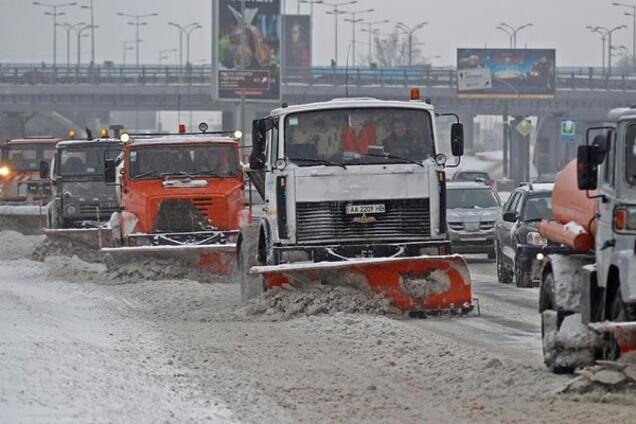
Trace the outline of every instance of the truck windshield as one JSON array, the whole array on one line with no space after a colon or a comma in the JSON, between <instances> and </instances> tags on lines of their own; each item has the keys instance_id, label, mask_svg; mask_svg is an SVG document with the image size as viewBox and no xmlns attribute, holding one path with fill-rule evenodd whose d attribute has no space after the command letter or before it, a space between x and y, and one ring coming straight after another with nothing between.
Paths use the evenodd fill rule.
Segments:
<instances>
[{"instance_id":1,"label":"truck windshield","mask_svg":"<svg viewBox=\"0 0 636 424\"><path fill-rule=\"evenodd\" d=\"M523 212L523 222L535 221L548 220L552 218L552 195L549 191L541 194L528 197Z\"/></svg>"},{"instance_id":2,"label":"truck windshield","mask_svg":"<svg viewBox=\"0 0 636 424\"><path fill-rule=\"evenodd\" d=\"M105 160L114 159L122 152L122 145L118 143L108 143L92 142L89 144L83 144L75 146L66 146L59 149L59 166L57 170L58 175L68 177L83 177L98 176L103 177Z\"/></svg>"},{"instance_id":3,"label":"truck windshield","mask_svg":"<svg viewBox=\"0 0 636 424\"><path fill-rule=\"evenodd\" d=\"M486 188L482 189L449 189L447 192L447 209L473 209L496 208L499 206L498 200L492 190Z\"/></svg>"},{"instance_id":4,"label":"truck windshield","mask_svg":"<svg viewBox=\"0 0 636 424\"><path fill-rule=\"evenodd\" d=\"M47 145L45 144L35 144L31 145L27 144L22 144L18 145L10 145L4 149L3 160L16 171L31 172L38 172L40 161L50 161L54 155L54 144Z\"/></svg>"},{"instance_id":5,"label":"truck windshield","mask_svg":"<svg viewBox=\"0 0 636 424\"><path fill-rule=\"evenodd\" d=\"M420 162L435 155L435 150L431 114L426 110L399 108L344 108L338 109L303 112L288 115L285 120L285 154L288 159L300 166L314 166L318 164L337 165L349 164L406 163L414 161Z\"/></svg>"},{"instance_id":6,"label":"truck windshield","mask_svg":"<svg viewBox=\"0 0 636 424\"><path fill-rule=\"evenodd\" d=\"M129 154L129 177L133 179L145 179L160 178L168 176L215 177L233 177L238 175L238 160L235 147L231 145L186 145L182 146L170 145L168 146L145 146L132 150Z\"/></svg>"},{"instance_id":7,"label":"truck windshield","mask_svg":"<svg viewBox=\"0 0 636 424\"><path fill-rule=\"evenodd\" d=\"M625 146L625 162L626 178L628 183L633 186L636 186L636 125L632 125L628 128Z\"/></svg>"}]
</instances>

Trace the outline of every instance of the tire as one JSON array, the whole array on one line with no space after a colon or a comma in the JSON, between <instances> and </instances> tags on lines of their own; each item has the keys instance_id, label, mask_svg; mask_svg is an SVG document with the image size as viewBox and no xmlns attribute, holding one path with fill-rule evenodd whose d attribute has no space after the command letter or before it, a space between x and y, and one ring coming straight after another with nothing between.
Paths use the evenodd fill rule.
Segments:
<instances>
[{"instance_id":1,"label":"tire","mask_svg":"<svg viewBox=\"0 0 636 424\"><path fill-rule=\"evenodd\" d=\"M514 277L515 285L520 288L527 288L532 287L533 283L531 274L531 270L524 269L519 266L521 261L520 260L520 256L518 252L515 259L514 270Z\"/></svg>"},{"instance_id":2,"label":"tire","mask_svg":"<svg viewBox=\"0 0 636 424\"><path fill-rule=\"evenodd\" d=\"M555 305L553 295L554 277L551 271L544 279L540 292L539 306L541 314L541 330L542 348L545 367L551 372L555 374L570 374L574 372L574 368L557 365L559 354L555 353L551 354L549 348L546 344L546 322L544 322L544 311L554 311ZM557 312L557 332L560 327L566 314Z\"/></svg>"},{"instance_id":3,"label":"tire","mask_svg":"<svg viewBox=\"0 0 636 424\"><path fill-rule=\"evenodd\" d=\"M510 275L505 266L503 262L503 254L500 249L498 244L496 244L495 251L495 257L497 274L498 282L502 284L511 284L512 282Z\"/></svg>"},{"instance_id":4,"label":"tire","mask_svg":"<svg viewBox=\"0 0 636 424\"><path fill-rule=\"evenodd\" d=\"M261 297L264 292L264 283L262 277L248 273L252 267L258 265L258 254L259 236L260 228L259 224L249 224L241 229L240 240L238 251L238 268L240 281L241 295L241 301L244 303L250 300Z\"/></svg>"}]
</instances>

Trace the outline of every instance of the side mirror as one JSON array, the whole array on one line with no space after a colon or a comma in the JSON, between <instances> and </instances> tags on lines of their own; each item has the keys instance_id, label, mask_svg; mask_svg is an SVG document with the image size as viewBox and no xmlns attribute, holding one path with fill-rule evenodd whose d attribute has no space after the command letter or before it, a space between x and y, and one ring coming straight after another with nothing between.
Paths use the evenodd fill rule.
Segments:
<instances>
[{"instance_id":1,"label":"side mirror","mask_svg":"<svg viewBox=\"0 0 636 424\"><path fill-rule=\"evenodd\" d=\"M49 163L45 161L41 161L39 164L39 173L40 179L49 179L50 167Z\"/></svg>"},{"instance_id":2,"label":"side mirror","mask_svg":"<svg viewBox=\"0 0 636 424\"><path fill-rule=\"evenodd\" d=\"M594 144L589 146L579 146L577 153L577 181L579 190L595 190L598 186L598 166L602 161L599 162L599 157L605 156L604 152L601 152L598 145Z\"/></svg>"},{"instance_id":3,"label":"side mirror","mask_svg":"<svg viewBox=\"0 0 636 424\"><path fill-rule=\"evenodd\" d=\"M503 221L513 223L517 221L517 215L513 212L505 212L502 217Z\"/></svg>"},{"instance_id":4,"label":"side mirror","mask_svg":"<svg viewBox=\"0 0 636 424\"><path fill-rule=\"evenodd\" d=\"M266 137L267 131L273 127L273 122L270 117L269 119L257 120L253 121L252 128L252 151L250 155L250 169L255 170L261 170L265 168L266 160Z\"/></svg>"},{"instance_id":5,"label":"side mirror","mask_svg":"<svg viewBox=\"0 0 636 424\"><path fill-rule=\"evenodd\" d=\"M105 162L105 182L108 183L115 183L116 181L116 171L117 169L116 160L112 159L106 159Z\"/></svg>"},{"instance_id":6,"label":"side mirror","mask_svg":"<svg viewBox=\"0 0 636 424\"><path fill-rule=\"evenodd\" d=\"M459 123L454 123L451 127L451 151L453 156L460 157L464 155L464 135L463 124Z\"/></svg>"}]
</instances>

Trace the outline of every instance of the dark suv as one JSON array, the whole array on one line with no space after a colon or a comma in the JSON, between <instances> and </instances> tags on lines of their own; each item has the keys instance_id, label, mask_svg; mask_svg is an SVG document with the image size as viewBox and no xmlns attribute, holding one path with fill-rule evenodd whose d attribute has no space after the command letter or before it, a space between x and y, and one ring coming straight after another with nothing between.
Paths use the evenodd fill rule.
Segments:
<instances>
[{"instance_id":1,"label":"dark suv","mask_svg":"<svg viewBox=\"0 0 636 424\"><path fill-rule=\"evenodd\" d=\"M538 224L545 219L549 220L552 215L552 194L553 184L529 184L518 188L512 192L498 217L496 228L496 244L495 248L498 279L500 283L509 284L513 282L519 287L531 287L534 282L539 280L541 263L537 258L538 254L542 252L547 243L545 239L538 233Z\"/></svg>"}]
</instances>

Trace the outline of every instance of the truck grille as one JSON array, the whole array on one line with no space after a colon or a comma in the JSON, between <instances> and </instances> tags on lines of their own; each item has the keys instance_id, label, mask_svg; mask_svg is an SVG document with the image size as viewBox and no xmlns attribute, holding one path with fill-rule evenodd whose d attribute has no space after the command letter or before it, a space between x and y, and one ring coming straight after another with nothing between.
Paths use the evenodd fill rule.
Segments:
<instances>
[{"instance_id":1,"label":"truck grille","mask_svg":"<svg viewBox=\"0 0 636 424\"><path fill-rule=\"evenodd\" d=\"M90 217L91 219L96 217L97 211L99 207L100 216L110 216L119 209L116 207L110 207L100 206L99 204L83 203L79 207L79 211L80 215Z\"/></svg>"},{"instance_id":2,"label":"truck grille","mask_svg":"<svg viewBox=\"0 0 636 424\"><path fill-rule=\"evenodd\" d=\"M342 241L358 242L373 241L395 241L428 239L431 235L430 218L430 208L428 199L408 199L404 200L372 200L360 202L356 202L352 204L384 204L386 209L385 213L368 215L371 222L362 223L353 221L356 217L361 219L361 215L346 215L346 206L353 202L324 202L298 203L296 208L297 230L297 242L302 243L308 243Z\"/></svg>"},{"instance_id":3,"label":"truck grille","mask_svg":"<svg viewBox=\"0 0 636 424\"><path fill-rule=\"evenodd\" d=\"M209 210L212 206L213 201L212 198L193 198L191 200L196 209L206 218L209 214Z\"/></svg>"}]
</instances>

